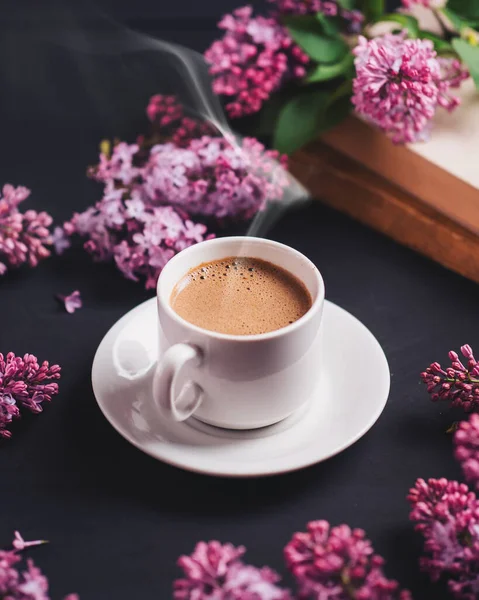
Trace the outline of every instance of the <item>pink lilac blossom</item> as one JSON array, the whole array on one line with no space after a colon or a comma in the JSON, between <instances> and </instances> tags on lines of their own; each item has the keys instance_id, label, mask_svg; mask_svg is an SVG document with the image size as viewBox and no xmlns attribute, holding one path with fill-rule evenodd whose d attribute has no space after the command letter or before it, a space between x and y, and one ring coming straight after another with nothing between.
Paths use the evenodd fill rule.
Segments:
<instances>
[{"instance_id":1,"label":"pink lilac blossom","mask_svg":"<svg viewBox=\"0 0 479 600\"><path fill-rule=\"evenodd\" d=\"M50 252L47 247L52 244L52 237L48 228L52 223L52 217L44 211L39 213L33 210L28 210L24 213L19 212L18 207L30 194L30 190L24 187L15 187L7 183L3 188L0 198L0 275L4 274L8 268L16 268L26 263L34 268L40 260L49 256Z\"/></svg>"},{"instance_id":2,"label":"pink lilac blossom","mask_svg":"<svg viewBox=\"0 0 479 600\"><path fill-rule=\"evenodd\" d=\"M299 600L325 599L330 600L348 600L352 598L360 600L390 600L394 599L411 600L409 591L401 591L397 582L386 578L383 572L384 559L374 553L370 542L365 536L365 532L360 529L351 529L346 525L331 527L327 521L314 521L307 524L307 532L296 533L285 548L284 553L287 566L295 577L299 593Z\"/></svg>"},{"instance_id":3,"label":"pink lilac blossom","mask_svg":"<svg viewBox=\"0 0 479 600\"><path fill-rule=\"evenodd\" d=\"M89 172L90 176L97 181L103 181L114 180L119 182L124 185L130 184L138 174L139 170L133 165L133 159L139 149L138 144L129 144L121 142L114 146L114 151L110 157L101 152L99 163L95 168ZM115 192L111 191L112 195Z\"/></svg>"},{"instance_id":4,"label":"pink lilac blossom","mask_svg":"<svg viewBox=\"0 0 479 600\"><path fill-rule=\"evenodd\" d=\"M263 145L253 138L244 138L239 145L225 138L213 138L204 135L201 139L193 140L186 149L179 149L169 144L158 145L152 148L150 158L143 171L146 193L156 205L170 203L193 214L221 219L233 218L243 220L247 220L266 207L267 203L281 200L288 182L284 159L275 151L265 151Z\"/></svg>"},{"instance_id":5,"label":"pink lilac blossom","mask_svg":"<svg viewBox=\"0 0 479 600\"><path fill-rule=\"evenodd\" d=\"M64 227L56 226L53 231L52 237L52 241L57 255L61 255L67 249L71 246L70 241L63 228Z\"/></svg>"},{"instance_id":6,"label":"pink lilac blossom","mask_svg":"<svg viewBox=\"0 0 479 600\"><path fill-rule=\"evenodd\" d=\"M126 190L118 190L122 192L113 201L108 194L93 207L80 214L75 214L70 222L64 225L69 234L75 233L89 238L83 246L97 260L114 259L117 266L126 278L136 281L143 277L147 289L154 288L160 272L168 260L178 252L191 245L207 238L205 225L191 222L188 216L170 206L153 206L145 201L140 190L134 190L131 194Z\"/></svg>"},{"instance_id":7,"label":"pink lilac blossom","mask_svg":"<svg viewBox=\"0 0 479 600\"><path fill-rule=\"evenodd\" d=\"M450 350L449 355L451 366L443 369L438 362L432 363L420 376L426 385L432 401L448 401L452 407L461 407L467 412L476 412L479 407L479 364L474 357L472 349L469 345L463 345L460 352L466 360L466 364L463 363L456 352Z\"/></svg>"},{"instance_id":8,"label":"pink lilac blossom","mask_svg":"<svg viewBox=\"0 0 479 600\"><path fill-rule=\"evenodd\" d=\"M454 454L461 466L465 479L479 491L479 414L472 414L468 420L460 423L454 437L455 450Z\"/></svg>"},{"instance_id":9,"label":"pink lilac blossom","mask_svg":"<svg viewBox=\"0 0 479 600\"><path fill-rule=\"evenodd\" d=\"M174 95L165 95L157 94L150 98L146 111L148 117L151 122L157 122L160 128L168 126L180 120L183 115L183 110L181 106Z\"/></svg>"},{"instance_id":10,"label":"pink lilac blossom","mask_svg":"<svg viewBox=\"0 0 479 600\"><path fill-rule=\"evenodd\" d=\"M58 300L63 303L66 311L71 314L73 313L78 309L82 308L82 301L80 293L77 289L69 295L57 295Z\"/></svg>"},{"instance_id":11,"label":"pink lilac blossom","mask_svg":"<svg viewBox=\"0 0 479 600\"><path fill-rule=\"evenodd\" d=\"M475 494L464 484L442 478L425 480L419 478L407 497L413 507L409 518L416 524L415 529L421 533L425 540L424 546L425 556L421 558L421 568L429 574L432 580L437 581L442 575L448 579L448 587L455 598L463 600L472 600L478 597L479 591L479 505Z\"/></svg>"},{"instance_id":12,"label":"pink lilac blossom","mask_svg":"<svg viewBox=\"0 0 479 600\"><path fill-rule=\"evenodd\" d=\"M0 352L0 438L11 438L11 433L8 428L14 419L20 417L22 409L37 413L42 412L42 403L51 401L52 397L58 393L58 384L53 381L60 378L61 368L57 365L50 366L46 360L40 365L36 357L30 354L26 354L22 357L18 357L12 351L5 356Z\"/></svg>"},{"instance_id":13,"label":"pink lilac blossom","mask_svg":"<svg viewBox=\"0 0 479 600\"><path fill-rule=\"evenodd\" d=\"M178 147L170 142L153 146L146 160L138 167L130 166L134 171L134 176L130 176L124 164L122 168L122 177L133 182L128 188L132 196L130 203L137 207L171 205L186 211L190 214L221 219L230 218L247 220L266 207L267 203L281 200L289 183L287 171L287 158L274 151L267 151L262 144L253 138L245 138L237 142L234 138L202 136L191 140L186 147ZM92 178L105 184L105 194L98 209L90 209L77 218L75 225L80 234L85 234L84 220L88 222L88 231L95 229L94 225L100 222L111 228L121 228L125 221L124 198L129 195L121 180L112 176L114 170L104 158L99 167L90 171ZM115 147L109 161L118 164ZM127 151L129 157L135 155ZM102 217L98 218L99 209Z\"/></svg>"},{"instance_id":14,"label":"pink lilac blossom","mask_svg":"<svg viewBox=\"0 0 479 600\"><path fill-rule=\"evenodd\" d=\"M379 127L388 134L394 143L405 143L423 140L427 138L431 120L439 106L452 111L459 103L459 99L449 95L450 81L444 78L431 41L418 39L406 39L406 32L399 34L389 34L369 40L360 35L358 44L354 50L355 57L356 76L353 82L353 94L352 101L358 113Z\"/></svg>"},{"instance_id":15,"label":"pink lilac blossom","mask_svg":"<svg viewBox=\"0 0 479 600\"><path fill-rule=\"evenodd\" d=\"M230 544L222 544L216 541L199 542L190 556L183 556L177 561L184 573L184 578L175 581L173 594L174 600L292 600L290 593L276 585L280 578L276 573L267 567L259 568L244 564L241 559L245 551L245 547L235 547Z\"/></svg>"},{"instance_id":16,"label":"pink lilac blossom","mask_svg":"<svg viewBox=\"0 0 479 600\"><path fill-rule=\"evenodd\" d=\"M45 544L48 543L46 540L25 541L19 532L15 530L14 535L14 539L12 544L14 549L18 551L22 551L27 548Z\"/></svg>"},{"instance_id":17,"label":"pink lilac blossom","mask_svg":"<svg viewBox=\"0 0 479 600\"><path fill-rule=\"evenodd\" d=\"M276 6L275 8L279 14L286 15L310 15L320 12L322 12L323 0L267 0Z\"/></svg>"},{"instance_id":18,"label":"pink lilac blossom","mask_svg":"<svg viewBox=\"0 0 479 600\"><path fill-rule=\"evenodd\" d=\"M204 224L193 221L190 215L201 220L214 220L220 224L238 220L249 220L269 203L281 201L290 182L286 168L287 158L274 151L268 151L255 139L247 138L237 141L233 136L215 137L207 135L196 137L207 125L183 116L182 112L176 109L172 97L155 96L150 103L149 116L161 122L165 113L177 120L164 122L161 134L141 140L141 144L117 144L110 150L106 143L98 165L89 169L89 176L104 185L103 197L96 205L76 214L55 233L55 240L60 249L66 244L64 238L77 234L87 239L83 246L97 261L113 260L126 277L135 281L144 278L147 289L155 287L158 276L166 262L179 251L193 244L209 238ZM163 139L172 141L152 145L152 139ZM175 110L164 113L168 107Z\"/></svg>"},{"instance_id":19,"label":"pink lilac blossom","mask_svg":"<svg viewBox=\"0 0 479 600\"><path fill-rule=\"evenodd\" d=\"M31 559L26 561L27 566L26 570L20 571L19 564L23 559L18 553L23 549L43 542L25 542L17 531L16 536L13 544L14 550L0 550L0 598L7 600L50 600L48 593L48 581L39 568L37 568ZM63 600L79 600L79 597L75 594L70 594ZM23 543L22 547L17 546L19 538Z\"/></svg>"},{"instance_id":20,"label":"pink lilac blossom","mask_svg":"<svg viewBox=\"0 0 479 600\"><path fill-rule=\"evenodd\" d=\"M260 110L265 101L287 81L304 77L309 60L308 56L295 44L285 28L274 18L252 17L252 8L246 5L223 17L218 26L226 32L223 39L215 41L205 53L205 58L210 65L210 72L214 79L212 88L216 94L225 96L229 101L225 107L230 117L239 117L254 113Z\"/></svg>"},{"instance_id":21,"label":"pink lilac blossom","mask_svg":"<svg viewBox=\"0 0 479 600\"><path fill-rule=\"evenodd\" d=\"M352 33L359 33L365 16L358 10L350 10L342 8L336 1L326 0L269 0L275 7L274 14L279 16L286 15L313 15L317 13L321 13L327 16L333 16L340 15L342 19L346 22L346 30Z\"/></svg>"},{"instance_id":22,"label":"pink lilac blossom","mask_svg":"<svg viewBox=\"0 0 479 600\"><path fill-rule=\"evenodd\" d=\"M158 131L162 137L167 137L174 144L179 147L184 147L194 138L200 137L204 135L213 135L216 130L214 126L208 121L186 116L182 106L175 96L159 94L151 97L146 110L148 118L152 122L154 129Z\"/></svg>"},{"instance_id":23,"label":"pink lilac blossom","mask_svg":"<svg viewBox=\"0 0 479 600\"><path fill-rule=\"evenodd\" d=\"M468 70L459 60L445 57L438 57L437 60L441 70L441 80L448 82L451 88L458 88L462 82L470 77L470 74Z\"/></svg>"}]
</instances>

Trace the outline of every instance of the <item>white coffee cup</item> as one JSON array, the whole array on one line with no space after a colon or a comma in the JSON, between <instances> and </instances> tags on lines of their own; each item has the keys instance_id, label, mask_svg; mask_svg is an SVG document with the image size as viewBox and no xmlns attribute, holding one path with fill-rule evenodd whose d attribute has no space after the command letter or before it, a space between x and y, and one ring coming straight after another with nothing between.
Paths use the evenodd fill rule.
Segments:
<instances>
[{"instance_id":1,"label":"white coffee cup","mask_svg":"<svg viewBox=\"0 0 479 600\"><path fill-rule=\"evenodd\" d=\"M159 276L157 287L157 301L159 320L160 361L143 374L126 376L131 379L152 377L152 399L165 418L182 422L192 416L207 424L230 429L252 429L271 425L285 419L305 404L317 383L319 332L324 302L324 282L318 270L310 260L297 251L283 244L260 238L244 237L224 237L201 242L182 251L168 262ZM262 259L285 269L301 280L311 294L312 305L306 314L292 324L278 330L256 335L231 335L203 329L183 319L171 308L170 297L175 286L189 270L203 263L225 258L243 256Z\"/></svg>"}]
</instances>

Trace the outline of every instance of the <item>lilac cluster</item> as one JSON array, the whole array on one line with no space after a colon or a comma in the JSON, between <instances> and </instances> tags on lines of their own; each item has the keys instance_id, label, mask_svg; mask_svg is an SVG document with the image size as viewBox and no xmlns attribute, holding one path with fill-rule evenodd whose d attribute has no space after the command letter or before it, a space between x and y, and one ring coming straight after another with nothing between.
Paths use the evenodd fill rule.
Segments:
<instances>
[{"instance_id":1,"label":"lilac cluster","mask_svg":"<svg viewBox=\"0 0 479 600\"><path fill-rule=\"evenodd\" d=\"M174 600L292 600L290 593L276 585L280 579L276 573L267 567L259 568L244 564L241 559L245 551L245 547L235 547L230 544L222 544L216 541L199 542L191 555L179 557L178 564L184 572L184 578L175 581L173 594Z\"/></svg>"},{"instance_id":2,"label":"lilac cluster","mask_svg":"<svg viewBox=\"0 0 479 600\"><path fill-rule=\"evenodd\" d=\"M326 16L340 16L347 24L346 30L352 33L359 33L365 16L358 10L351 10L343 8L339 3L334 0L268 0L275 5L275 12L278 16L285 15L313 15L320 12Z\"/></svg>"},{"instance_id":3,"label":"lilac cluster","mask_svg":"<svg viewBox=\"0 0 479 600\"><path fill-rule=\"evenodd\" d=\"M281 201L289 184L285 157L274 151L267 151L261 143L250 137L238 141L232 136L205 135L206 131L213 132L212 124L185 116L182 108L173 96L155 95L151 99L146 111L155 128L152 137L140 136L135 144L120 142L111 147L103 141L99 163L88 171L89 176L104 186L103 197L96 205L73 217L63 227L55 229L53 239L56 251L61 254L70 244L69 238L75 233L87 238L84 247L97 260L103 261L113 259L126 277L135 281L144 279L147 288L153 288L163 267L172 256L187 247L210 237L202 220L216 221L220 225L234 220L249 220L270 202Z\"/></svg>"},{"instance_id":4,"label":"lilac cluster","mask_svg":"<svg viewBox=\"0 0 479 600\"><path fill-rule=\"evenodd\" d=\"M25 354L23 358L14 355L11 351L6 357L0 352L0 438L11 438L11 433L8 428L13 420L21 416L21 409L36 413L42 412L42 403L51 401L52 396L58 394L58 384L53 381L60 378L61 368L57 365L50 366L46 360L40 365L36 357L30 354Z\"/></svg>"},{"instance_id":5,"label":"lilac cluster","mask_svg":"<svg viewBox=\"0 0 479 600\"><path fill-rule=\"evenodd\" d=\"M66 237L76 234L88 238L83 247L98 260L114 259L118 267L126 277L135 281L144 278L148 289L154 287L160 271L172 256L183 249L208 237L205 225L193 221L189 214L201 219L209 218L224 222L232 219L247 220L266 207L267 203L281 200L289 182L286 168L286 158L273 151L266 151L263 145L253 138L245 138L237 143L234 138L204 136L186 141L185 135L191 134L184 129L181 133L182 145L169 142L154 145L146 151L137 144L117 143L109 154L101 154L99 164L88 172L91 177L104 185L104 196L96 205L73 217L60 231L55 230L55 247L61 252L69 243ZM162 111L171 104L160 105Z\"/></svg>"},{"instance_id":6,"label":"lilac cluster","mask_svg":"<svg viewBox=\"0 0 479 600\"><path fill-rule=\"evenodd\" d=\"M218 26L226 32L223 39L215 41L205 53L205 58L210 65L210 72L214 78L213 89L216 94L224 96L230 100L226 106L229 116L234 118L254 113L260 110L265 101L287 81L304 77L309 60L308 56L295 44L284 26L273 17L252 17L252 7L246 5L223 17Z\"/></svg>"},{"instance_id":7,"label":"lilac cluster","mask_svg":"<svg viewBox=\"0 0 479 600\"><path fill-rule=\"evenodd\" d=\"M0 550L0 598L7 600L51 600L48 591L48 581L39 568L35 566L34 562L30 559L26 561L26 569L21 571L19 568L22 558L18 553L29 547L44 543L43 541L25 542L19 533L15 531L15 538L13 544L13 550ZM75 594L70 594L63 600L79 600L79 597Z\"/></svg>"},{"instance_id":8,"label":"lilac cluster","mask_svg":"<svg viewBox=\"0 0 479 600\"><path fill-rule=\"evenodd\" d=\"M390 136L393 142L400 143L412 142L427 139L430 122L439 106L451 111L460 103L457 98L449 95L450 88L458 85L465 75L458 73L457 62L451 59L438 61L431 41L418 39L406 39L406 31L400 34L389 34L369 40L360 35L358 44L354 50L355 57L356 76L353 82L353 96L352 101L358 113L379 127Z\"/></svg>"},{"instance_id":9,"label":"lilac cluster","mask_svg":"<svg viewBox=\"0 0 479 600\"><path fill-rule=\"evenodd\" d=\"M26 263L34 268L42 258L49 257L50 253L47 247L53 243L49 228L53 220L48 213L31 210L21 213L18 209L19 204L25 200L30 194L30 190L24 187L15 187L7 183L3 188L0 198L0 275L4 274L8 268L16 268Z\"/></svg>"},{"instance_id":10,"label":"lilac cluster","mask_svg":"<svg viewBox=\"0 0 479 600\"><path fill-rule=\"evenodd\" d=\"M97 260L108 260L113 258L117 266L126 278L136 281L144 277L146 289L154 288L159 274L166 263L174 254L195 243L205 239L206 226L194 223L185 215L170 206L153 206L147 202L141 189L131 191L121 188L106 192L102 200L82 213L74 215L70 222L65 224L65 231L70 235L75 233L88 238L83 247Z\"/></svg>"},{"instance_id":11,"label":"lilac cluster","mask_svg":"<svg viewBox=\"0 0 479 600\"><path fill-rule=\"evenodd\" d=\"M479 414L472 414L468 421L464 421L460 423L454 437L455 447L455 457L461 465L465 479L479 491Z\"/></svg>"},{"instance_id":12,"label":"lilac cluster","mask_svg":"<svg viewBox=\"0 0 479 600\"><path fill-rule=\"evenodd\" d=\"M468 344L461 347L461 352L463 356L467 361L465 366L456 352L452 351L448 352L452 365L444 370L438 362L432 363L421 376L433 401L437 401L442 400L450 402L452 407L461 407L467 412L477 411L479 407L479 364L474 357L472 349Z\"/></svg>"},{"instance_id":13,"label":"lilac cluster","mask_svg":"<svg viewBox=\"0 0 479 600\"><path fill-rule=\"evenodd\" d=\"M351 529L346 525L331 527L327 521L314 521L307 524L307 532L297 532L286 546L284 551L286 563L296 579L300 600L332 599L337 600L362 599L393 600L410 600L411 596L408 591L401 591L397 582L386 578L383 572L384 559L374 553L370 542L365 536L365 532L360 529Z\"/></svg>"},{"instance_id":14,"label":"lilac cluster","mask_svg":"<svg viewBox=\"0 0 479 600\"><path fill-rule=\"evenodd\" d=\"M234 219L247 220L266 207L266 203L280 200L288 183L288 177L279 154L274 151L265 151L263 145L253 138L244 138L238 145L233 139L204 137L192 140L187 148L178 148L171 144L158 145L152 148L149 159L143 170L144 188L148 197L156 205L170 204L202 217L215 217L219 219Z\"/></svg>"},{"instance_id":15,"label":"lilac cluster","mask_svg":"<svg viewBox=\"0 0 479 600\"><path fill-rule=\"evenodd\" d=\"M449 588L454 597L460 600L473 600L479 595L479 503L474 493L464 484L442 478L428 480L418 479L415 485L410 491L408 498L412 506L410 517L415 524L415 529L425 537L425 556L421 558L421 568L430 574L432 581L436 581L442 576L447 577Z\"/></svg>"},{"instance_id":16,"label":"lilac cluster","mask_svg":"<svg viewBox=\"0 0 479 600\"><path fill-rule=\"evenodd\" d=\"M146 110L147 115L153 126L154 132L158 132L162 139L168 138L175 146L182 147L186 146L192 139L208 135L214 135L215 129L213 125L208 121L192 118L185 115L182 106L174 95L162 95L158 94L151 97Z\"/></svg>"}]
</instances>

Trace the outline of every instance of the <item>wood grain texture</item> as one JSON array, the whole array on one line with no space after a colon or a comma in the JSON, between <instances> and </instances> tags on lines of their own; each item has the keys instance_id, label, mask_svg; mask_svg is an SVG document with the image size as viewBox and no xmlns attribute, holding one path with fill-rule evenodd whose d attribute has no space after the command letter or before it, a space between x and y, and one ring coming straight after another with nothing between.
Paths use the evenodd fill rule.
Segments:
<instances>
[{"instance_id":1,"label":"wood grain texture","mask_svg":"<svg viewBox=\"0 0 479 600\"><path fill-rule=\"evenodd\" d=\"M364 223L456 272L479 283L479 237L440 210L406 192L399 187L321 142L317 141L311 144L291 158L290 167L292 172L311 192L314 197Z\"/></svg>"},{"instance_id":2,"label":"wood grain texture","mask_svg":"<svg viewBox=\"0 0 479 600\"><path fill-rule=\"evenodd\" d=\"M368 168L413 196L449 217L474 233L479 235L479 190L450 172L403 145L394 145L384 134L355 117L350 116L340 125L323 135L322 141L336 150ZM473 156L451 155L449 145L442 150L449 163L455 161L478 160ZM460 129L454 139L460 138Z\"/></svg>"}]
</instances>

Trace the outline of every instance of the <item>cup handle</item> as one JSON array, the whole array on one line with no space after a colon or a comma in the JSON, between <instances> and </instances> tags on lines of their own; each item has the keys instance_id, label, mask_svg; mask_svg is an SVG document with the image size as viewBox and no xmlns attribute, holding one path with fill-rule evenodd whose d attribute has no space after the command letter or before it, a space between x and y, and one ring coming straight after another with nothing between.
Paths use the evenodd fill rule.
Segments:
<instances>
[{"instance_id":1,"label":"cup handle","mask_svg":"<svg viewBox=\"0 0 479 600\"><path fill-rule=\"evenodd\" d=\"M179 393L176 392L176 380L181 370L187 363L197 367L201 365L203 356L200 349L195 346L185 343L179 343L170 347L163 355L153 376L153 397L159 409L169 418L178 422L186 420L195 413L203 401L204 397L204 389L196 383L191 381L187 382ZM185 397L188 387L192 391L192 399L185 402Z\"/></svg>"},{"instance_id":2,"label":"cup handle","mask_svg":"<svg viewBox=\"0 0 479 600\"><path fill-rule=\"evenodd\" d=\"M188 419L200 406L204 398L204 390L195 382L188 381L179 392L176 391L176 380L182 368L188 363L194 366L200 366L203 358L201 350L195 346L185 343L178 343L167 349L158 363L154 362L136 372L128 371L122 366L118 356L119 352L116 345L113 350L113 358L116 372L122 378L132 382L141 382L150 378L153 371L152 391L153 399L157 407L166 417L179 422ZM188 392L192 393L191 400L184 399Z\"/></svg>"}]
</instances>

